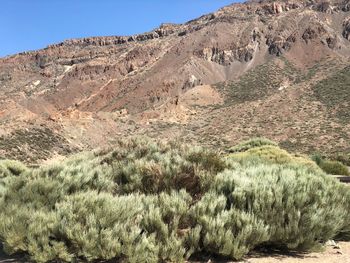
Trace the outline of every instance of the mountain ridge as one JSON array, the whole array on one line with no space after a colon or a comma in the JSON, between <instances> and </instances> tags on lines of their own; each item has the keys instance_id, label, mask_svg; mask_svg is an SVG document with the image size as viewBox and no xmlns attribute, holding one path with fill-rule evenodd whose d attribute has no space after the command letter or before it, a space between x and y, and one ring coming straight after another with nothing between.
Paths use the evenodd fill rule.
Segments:
<instances>
[{"instance_id":1,"label":"mountain ridge","mask_svg":"<svg viewBox=\"0 0 350 263\"><path fill-rule=\"evenodd\" d=\"M183 24L165 24L147 33L131 36L97 37L67 40L37 51L26 52L0 59L0 120L2 127L0 145L0 156L17 158L22 155L29 160L36 160L35 153L31 158L28 152L34 147L32 142L25 142L25 149L14 142L20 155L1 146L1 140L8 141L14 137L14 133L39 127L43 127L60 136L59 143L53 143L53 155L65 155L65 149L88 149L112 143L116 137L142 134L165 137L180 137L185 140L215 145L219 149L225 149L239 139L257 135L267 136L301 152L310 152L316 150L332 152L349 150L349 121L345 110L349 105L345 99L336 108L337 97L326 100L333 91L317 84L327 78L345 81L336 96L348 96L347 81L342 72L348 70L350 50L350 1L269 1L265 0L234 4L224 7L213 13L207 14ZM310 143L302 137L313 133L326 137L326 142L342 139L339 144L326 146ZM261 124L263 119L282 119L273 130L269 129L269 122ZM307 110L299 116L290 116L292 107ZM291 108L284 109L287 119L278 110L286 107L286 101ZM290 117L296 124L297 134L289 122ZM313 123L311 127L303 127L305 120ZM273 106L264 109L263 104L274 102ZM238 121L230 118L231 113L236 112ZM223 123L234 128L221 127ZM322 131L324 127L332 127L327 131ZM281 129L287 134L277 134ZM319 125L312 119L319 118ZM316 115L318 107L322 115ZM252 114L252 107L258 107Z\"/></svg>"}]
</instances>

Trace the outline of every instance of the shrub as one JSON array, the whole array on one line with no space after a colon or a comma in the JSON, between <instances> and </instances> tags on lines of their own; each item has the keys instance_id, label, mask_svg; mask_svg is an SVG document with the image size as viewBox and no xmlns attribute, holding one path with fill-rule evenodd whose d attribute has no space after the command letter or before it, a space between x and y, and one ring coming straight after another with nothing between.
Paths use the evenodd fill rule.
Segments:
<instances>
[{"instance_id":1,"label":"shrub","mask_svg":"<svg viewBox=\"0 0 350 263\"><path fill-rule=\"evenodd\" d=\"M333 161L325 160L321 162L319 166L320 166L322 170L329 174L336 175L350 175L348 167L345 166L345 165L338 161Z\"/></svg>"},{"instance_id":2,"label":"shrub","mask_svg":"<svg viewBox=\"0 0 350 263\"><path fill-rule=\"evenodd\" d=\"M338 161L325 160L319 153L315 154L311 157L314 162L325 172L329 174L336 175L350 175L349 168L343 164L346 163L346 156L344 155L345 156L338 155L337 157ZM344 162L342 162L338 160L342 160Z\"/></svg>"},{"instance_id":3,"label":"shrub","mask_svg":"<svg viewBox=\"0 0 350 263\"><path fill-rule=\"evenodd\" d=\"M113 169L112 175L113 179L118 185L117 193L124 194L131 193L137 191L150 194L165 191L185 189L193 195L197 195L202 191L208 176L212 176L218 172L222 171L230 166L217 153L206 150L200 147L185 146L174 143L165 144L161 143L155 143L151 141L143 139L136 139L127 143L123 142L119 148L102 157L102 163L110 163Z\"/></svg>"},{"instance_id":4,"label":"shrub","mask_svg":"<svg viewBox=\"0 0 350 263\"><path fill-rule=\"evenodd\" d=\"M261 138L257 137L259 138L253 138L246 141L244 141L237 145L229 149L229 152L234 153L240 152L244 152L248 150L253 148L258 147L269 145L274 146L278 146L277 143L265 138Z\"/></svg>"},{"instance_id":5,"label":"shrub","mask_svg":"<svg viewBox=\"0 0 350 263\"><path fill-rule=\"evenodd\" d=\"M119 142L116 149L105 151L98 151L79 154L60 163L34 169L25 174L20 174L6 186L3 203L0 201L1 217L6 217L0 228L0 234L9 253L27 251L35 261L47 261L55 259L68 260L74 257L82 257L89 260L117 257L125 257L136 262L156 262L155 258L177 261L186 257L194 250L198 236L198 229L189 229L185 214L192 199L191 195L196 196L216 173L228 167L227 162L217 154L198 147L184 146L173 143L156 143L146 139L139 138ZM124 244L127 242L113 232L108 232L106 238L90 236L92 232L100 233L100 220L112 212L118 216L119 224L124 225L129 220L135 231L135 241L130 241L129 246L122 246L120 253L106 245L108 244L117 246L116 240L109 242L107 238L114 236ZM55 217L51 230L45 229L41 232L31 225L35 212L47 214L49 219ZM105 224L102 228L120 232L120 228L114 229L117 218L109 218L110 224ZM128 193L131 201L124 205L126 216L122 217L116 211L122 207ZM37 244L28 243L28 235L34 235L26 230L36 230ZM128 209L138 203L143 213L138 208L136 220ZM45 239L48 243L45 250L40 250ZM94 220L98 225L89 225L87 220ZM137 196L137 192L149 194L145 197ZM153 193L159 194L158 197L149 195ZM98 242L102 247L95 247ZM152 248L152 255L147 252ZM184 188L188 192L180 192ZM138 227L140 231L136 231L134 227ZM56 250L52 251L53 243ZM172 190L179 190L178 194ZM125 234L130 230L124 230ZM79 209L72 206L79 206Z\"/></svg>"},{"instance_id":6,"label":"shrub","mask_svg":"<svg viewBox=\"0 0 350 263\"><path fill-rule=\"evenodd\" d=\"M187 236L194 231L189 231L185 234L180 235L181 231L180 227L185 225L189 205L192 199L185 191L168 194L162 194L158 196L147 196L135 194L124 196L116 196L106 193L98 193L93 190L68 196L56 204L54 209L48 211L45 206L40 209L33 209L22 206L3 206L0 215L6 219L0 223L0 235L5 241L6 252L11 253L26 251L31 255L33 260L40 262L45 262L57 259L65 261L71 261L73 256L81 257L90 261L97 259L118 259L127 258L129 262L158 262L158 259L180 262L186 257L187 248L185 244Z\"/></svg>"},{"instance_id":7,"label":"shrub","mask_svg":"<svg viewBox=\"0 0 350 263\"><path fill-rule=\"evenodd\" d=\"M200 233L199 250L209 252L215 255L220 255L235 259L240 259L256 246L268 240L268 228L263 221L257 218L254 214L237 209L231 206L228 207L228 200L224 195L213 192L209 192L192 208L191 213L197 227L199 226Z\"/></svg>"},{"instance_id":8,"label":"shrub","mask_svg":"<svg viewBox=\"0 0 350 263\"><path fill-rule=\"evenodd\" d=\"M295 155L291 154L284 150L276 146L268 145L252 148L244 152L240 153L230 154L229 158L239 162L241 164L246 166L250 166L255 163L259 163L263 162L269 164L282 164L297 165L301 165L309 168L310 169L315 170L315 172L319 172L318 166L311 160L304 156L300 155Z\"/></svg>"},{"instance_id":9,"label":"shrub","mask_svg":"<svg viewBox=\"0 0 350 263\"><path fill-rule=\"evenodd\" d=\"M16 161L6 160L1 160L0 163L0 178L4 178L10 176L17 176L27 171L27 167L21 163Z\"/></svg>"},{"instance_id":10,"label":"shrub","mask_svg":"<svg viewBox=\"0 0 350 263\"><path fill-rule=\"evenodd\" d=\"M110 259L114 258L119 259L126 255L132 261L136 258L144 262L156 262L158 250L159 249L155 243L155 237L143 234L140 224L143 212L143 201L144 197L138 195L118 197L114 197L109 194L98 194L95 192L86 192L70 196L64 201L56 205L59 228L59 237L70 242L76 254L90 261L97 259Z\"/></svg>"},{"instance_id":11,"label":"shrub","mask_svg":"<svg viewBox=\"0 0 350 263\"><path fill-rule=\"evenodd\" d=\"M13 177L18 176L28 171L27 167L21 163L16 161L5 160L1 160L0 163L0 199L1 199L5 192L7 186L12 179L13 181Z\"/></svg>"},{"instance_id":12,"label":"shrub","mask_svg":"<svg viewBox=\"0 0 350 263\"><path fill-rule=\"evenodd\" d=\"M0 238L7 253L26 252L36 262L61 261L75 262L80 261L112 260L127 262L181 262L198 253L218 255L234 259L240 259L255 247L268 245L273 247L305 250L331 238L350 238L350 190L332 178L328 177L319 169L313 169L308 160L288 153L272 145L259 146L225 159L216 153L198 147L152 141L142 138L121 141L111 150L102 150L75 155L60 163L33 169L9 169L3 165L1 183L6 179L0 200Z\"/></svg>"},{"instance_id":13,"label":"shrub","mask_svg":"<svg viewBox=\"0 0 350 263\"><path fill-rule=\"evenodd\" d=\"M316 153L312 155L311 158L317 165L320 165L323 160L323 158L321 154L320 153Z\"/></svg>"},{"instance_id":14,"label":"shrub","mask_svg":"<svg viewBox=\"0 0 350 263\"><path fill-rule=\"evenodd\" d=\"M348 154L338 154L336 158L336 160L344 164L345 165L350 167L350 153Z\"/></svg>"},{"instance_id":15,"label":"shrub","mask_svg":"<svg viewBox=\"0 0 350 263\"><path fill-rule=\"evenodd\" d=\"M267 226L269 238L265 243L278 247L286 247L292 249L310 249L320 242L330 239L346 228L348 224L347 219L350 215L349 210L344 210L348 205L347 200L339 190L341 186L338 182L322 174L314 174L304 167L261 164L257 166L250 167L240 171L232 171L228 170L216 176L213 186L214 192L224 195L227 199L226 207L234 208L253 215Z\"/></svg>"},{"instance_id":16,"label":"shrub","mask_svg":"<svg viewBox=\"0 0 350 263\"><path fill-rule=\"evenodd\" d=\"M343 200L345 200L343 207L345 211L350 211L350 204L349 199L350 201L350 195L349 186L344 184L342 184L337 186L337 194L343 196ZM349 220L344 220L341 229L336 238L339 240L343 240L350 241L350 224Z\"/></svg>"}]
</instances>

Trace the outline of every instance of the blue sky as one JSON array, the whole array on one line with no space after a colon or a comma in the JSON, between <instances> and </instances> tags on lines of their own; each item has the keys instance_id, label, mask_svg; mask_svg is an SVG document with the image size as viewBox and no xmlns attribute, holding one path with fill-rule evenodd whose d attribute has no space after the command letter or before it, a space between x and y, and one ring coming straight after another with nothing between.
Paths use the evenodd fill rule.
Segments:
<instances>
[{"instance_id":1,"label":"blue sky","mask_svg":"<svg viewBox=\"0 0 350 263\"><path fill-rule=\"evenodd\" d=\"M0 57L20 52L42 48L50 44L60 42L66 39L93 36L122 35L130 35L143 32L148 31L158 26L163 22L182 23L202 15L216 10L221 7L238 1L230 0L112 0L0 0Z\"/></svg>"}]
</instances>

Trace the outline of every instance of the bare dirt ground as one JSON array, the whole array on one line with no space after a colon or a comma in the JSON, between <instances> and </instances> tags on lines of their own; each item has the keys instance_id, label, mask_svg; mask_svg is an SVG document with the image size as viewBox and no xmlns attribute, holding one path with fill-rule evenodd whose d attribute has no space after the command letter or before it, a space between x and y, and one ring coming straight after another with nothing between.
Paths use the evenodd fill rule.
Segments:
<instances>
[{"instance_id":1,"label":"bare dirt ground","mask_svg":"<svg viewBox=\"0 0 350 263\"><path fill-rule=\"evenodd\" d=\"M269 255L265 254L257 254L241 262L258 263L317 263L350 263L350 242L339 242L339 249L332 247L326 247L324 252L311 253L305 254L288 254L284 255L278 254L273 254Z\"/></svg>"},{"instance_id":2,"label":"bare dirt ground","mask_svg":"<svg viewBox=\"0 0 350 263\"><path fill-rule=\"evenodd\" d=\"M271 252L267 253L263 252L254 252L248 256L243 260L235 263L350 263L350 242L340 242L336 245L340 247L327 246L324 251L320 252L306 253L288 253L284 254ZM209 259L203 261L196 261L190 263L233 263L233 261L220 261Z\"/></svg>"},{"instance_id":3,"label":"bare dirt ground","mask_svg":"<svg viewBox=\"0 0 350 263\"><path fill-rule=\"evenodd\" d=\"M267 253L263 252L254 252L243 260L235 263L350 263L350 242L340 242L336 245L340 247L327 246L323 252L303 253L288 253L284 254L271 252ZM0 249L0 263L25 263L30 261L26 260L20 256L16 257L12 257L6 256ZM233 263L233 261L216 260L210 259L199 261L192 261L187 263Z\"/></svg>"}]
</instances>

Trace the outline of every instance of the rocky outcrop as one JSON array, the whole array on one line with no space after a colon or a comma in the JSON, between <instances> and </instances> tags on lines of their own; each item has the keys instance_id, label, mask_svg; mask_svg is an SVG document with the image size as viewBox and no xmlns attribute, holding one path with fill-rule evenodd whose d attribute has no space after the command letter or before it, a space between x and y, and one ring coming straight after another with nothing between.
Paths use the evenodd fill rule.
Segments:
<instances>
[{"instance_id":1,"label":"rocky outcrop","mask_svg":"<svg viewBox=\"0 0 350 263\"><path fill-rule=\"evenodd\" d=\"M329 36L321 43L323 43L329 47L330 49L334 49L338 47L338 38L335 36Z\"/></svg>"},{"instance_id":2,"label":"rocky outcrop","mask_svg":"<svg viewBox=\"0 0 350 263\"><path fill-rule=\"evenodd\" d=\"M58 47L63 46L86 46L90 45L97 46L101 46L116 45L123 44L127 42L128 42L128 37L118 36L115 36L111 37L95 37L76 39L66 40L66 41L56 44L48 46L49 49Z\"/></svg>"},{"instance_id":3,"label":"rocky outcrop","mask_svg":"<svg viewBox=\"0 0 350 263\"><path fill-rule=\"evenodd\" d=\"M253 46L251 45L247 45L247 46L239 48L235 51L235 57L238 61L243 62L248 62L252 60L254 55L254 51L255 51Z\"/></svg>"},{"instance_id":4,"label":"rocky outcrop","mask_svg":"<svg viewBox=\"0 0 350 263\"><path fill-rule=\"evenodd\" d=\"M320 24L316 24L318 25L310 25L304 32L302 36L302 39L308 44L309 44L314 40L320 41L323 44L331 49L335 49L338 45L338 39L336 35L328 30L322 25Z\"/></svg>"},{"instance_id":5,"label":"rocky outcrop","mask_svg":"<svg viewBox=\"0 0 350 263\"><path fill-rule=\"evenodd\" d=\"M295 34L291 34L289 37L285 38L281 36L277 36L273 37L269 36L267 39L266 43L268 46L269 54L279 56L283 54L284 51L289 51L294 43L296 42L296 36Z\"/></svg>"},{"instance_id":6,"label":"rocky outcrop","mask_svg":"<svg viewBox=\"0 0 350 263\"><path fill-rule=\"evenodd\" d=\"M35 56L36 64L36 65L42 69L43 69L48 66L50 65L50 58L48 56L39 54L38 52Z\"/></svg>"},{"instance_id":7,"label":"rocky outcrop","mask_svg":"<svg viewBox=\"0 0 350 263\"><path fill-rule=\"evenodd\" d=\"M301 3L296 2L298 1L293 2L287 1L283 2L279 1L265 1L270 3L263 4L263 5L258 7L256 11L256 14L265 15L271 15L280 14L284 12L287 12L294 9L300 8L304 5Z\"/></svg>"},{"instance_id":8,"label":"rocky outcrop","mask_svg":"<svg viewBox=\"0 0 350 263\"><path fill-rule=\"evenodd\" d=\"M199 52L195 52L195 55L208 61L214 62L219 64L222 65L227 66L231 64L232 62L237 61L244 62L248 62L253 59L254 51L254 47L250 44L245 46L229 49L228 50L217 48L219 47L205 48Z\"/></svg>"},{"instance_id":9,"label":"rocky outcrop","mask_svg":"<svg viewBox=\"0 0 350 263\"><path fill-rule=\"evenodd\" d=\"M101 37L94 37L77 39L67 40L63 42L56 44L48 46L48 48L53 48L63 46L104 46L119 45L124 44L130 42L140 42L159 38L166 37L174 33L176 28L175 25L166 24L151 32L136 35L127 37L128 36L123 36Z\"/></svg>"},{"instance_id":10,"label":"rocky outcrop","mask_svg":"<svg viewBox=\"0 0 350 263\"><path fill-rule=\"evenodd\" d=\"M1 72L0 75L0 82L5 81L3 82L7 81L12 80L12 78L10 74L6 72Z\"/></svg>"},{"instance_id":11,"label":"rocky outcrop","mask_svg":"<svg viewBox=\"0 0 350 263\"><path fill-rule=\"evenodd\" d=\"M335 7L328 1L322 1L322 2L315 4L313 9L319 12L327 13L328 14L332 14L334 11Z\"/></svg>"},{"instance_id":12,"label":"rocky outcrop","mask_svg":"<svg viewBox=\"0 0 350 263\"><path fill-rule=\"evenodd\" d=\"M160 37L165 37L170 35L176 32L178 25L169 23L164 23L157 29L155 31L159 36Z\"/></svg>"},{"instance_id":13,"label":"rocky outcrop","mask_svg":"<svg viewBox=\"0 0 350 263\"><path fill-rule=\"evenodd\" d=\"M234 58L233 53L230 51L222 50L217 47L214 47L210 48L205 48L197 53L199 56L200 57L208 61L214 62L222 65L229 64Z\"/></svg>"},{"instance_id":14,"label":"rocky outcrop","mask_svg":"<svg viewBox=\"0 0 350 263\"><path fill-rule=\"evenodd\" d=\"M345 12L349 12L350 10L350 0L346 0L342 3L341 8L341 10Z\"/></svg>"},{"instance_id":15,"label":"rocky outcrop","mask_svg":"<svg viewBox=\"0 0 350 263\"><path fill-rule=\"evenodd\" d=\"M308 43L312 40L318 38L322 35L323 35L327 32L325 28L323 26L319 25L315 26L309 26L304 32L302 36L303 40L307 43Z\"/></svg>"},{"instance_id":16,"label":"rocky outcrop","mask_svg":"<svg viewBox=\"0 0 350 263\"><path fill-rule=\"evenodd\" d=\"M202 84L202 81L195 76L193 75L191 75L186 81L183 86L182 89L185 90L198 86Z\"/></svg>"},{"instance_id":17,"label":"rocky outcrop","mask_svg":"<svg viewBox=\"0 0 350 263\"><path fill-rule=\"evenodd\" d=\"M259 5L257 9L256 8L256 13L262 15L271 15L280 14L298 8L309 7L313 10L324 13L331 14L341 11L347 12L350 11L350 0L282 0L278 1L270 0L251 0L247 2L254 3L258 3Z\"/></svg>"},{"instance_id":18,"label":"rocky outcrop","mask_svg":"<svg viewBox=\"0 0 350 263\"><path fill-rule=\"evenodd\" d=\"M346 19L343 23L343 30L342 34L344 38L350 41L350 17Z\"/></svg>"}]
</instances>

